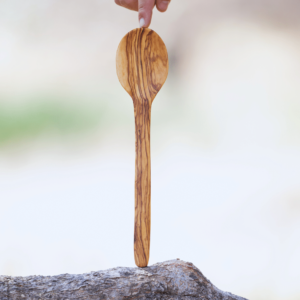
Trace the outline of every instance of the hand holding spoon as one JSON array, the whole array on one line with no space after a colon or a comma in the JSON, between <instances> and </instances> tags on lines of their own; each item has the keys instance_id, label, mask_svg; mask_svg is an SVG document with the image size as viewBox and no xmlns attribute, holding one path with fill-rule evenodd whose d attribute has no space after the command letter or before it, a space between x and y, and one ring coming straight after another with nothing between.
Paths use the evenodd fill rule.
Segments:
<instances>
[{"instance_id":1,"label":"hand holding spoon","mask_svg":"<svg viewBox=\"0 0 300 300\"><path fill-rule=\"evenodd\" d=\"M138 267L144 267L148 266L150 247L151 207L151 172L150 149L150 133L151 111L152 102L166 80L168 73L168 57L167 50L163 41L154 31L147 28L131 30L121 41L118 48L116 58L117 74L121 84L131 97L134 105L136 154L135 165L135 214L134 237L134 252L135 262Z\"/></svg>"}]
</instances>

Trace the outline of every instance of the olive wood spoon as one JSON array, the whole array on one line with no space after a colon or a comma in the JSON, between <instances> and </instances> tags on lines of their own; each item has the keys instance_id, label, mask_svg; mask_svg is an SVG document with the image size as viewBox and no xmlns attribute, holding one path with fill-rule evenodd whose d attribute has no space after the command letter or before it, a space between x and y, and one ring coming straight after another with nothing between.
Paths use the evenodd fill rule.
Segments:
<instances>
[{"instance_id":1,"label":"olive wood spoon","mask_svg":"<svg viewBox=\"0 0 300 300\"><path fill-rule=\"evenodd\" d=\"M167 50L163 41L154 31L147 28L131 30L121 41L118 47L116 59L117 74L121 84L131 97L133 101L135 120L135 146L136 150L135 169L135 212L134 235L134 254L135 262L138 267L144 267L148 266L150 247L151 207L151 172L150 149L150 132L151 110L152 103L155 97L163 85L168 75L168 57Z\"/></svg>"}]
</instances>

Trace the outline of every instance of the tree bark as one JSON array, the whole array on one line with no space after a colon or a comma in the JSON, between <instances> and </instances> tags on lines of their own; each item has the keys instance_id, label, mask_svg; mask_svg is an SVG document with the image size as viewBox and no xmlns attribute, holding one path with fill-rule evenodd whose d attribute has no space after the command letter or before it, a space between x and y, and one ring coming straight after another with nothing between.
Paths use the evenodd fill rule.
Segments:
<instances>
[{"instance_id":1,"label":"tree bark","mask_svg":"<svg viewBox=\"0 0 300 300\"><path fill-rule=\"evenodd\" d=\"M79 275L74 275L66 274L55 276L38 276L20 277L0 276L0 300L19 300L23 299L30 300L46 299L57 300L67 300L75 299L80 300L121 299L152 299L193 300L197 299L206 300L246 300L246 299L218 289L208 280L204 276L193 264L179 260L172 260L144 268L130 268L122 267Z\"/></svg>"}]
</instances>

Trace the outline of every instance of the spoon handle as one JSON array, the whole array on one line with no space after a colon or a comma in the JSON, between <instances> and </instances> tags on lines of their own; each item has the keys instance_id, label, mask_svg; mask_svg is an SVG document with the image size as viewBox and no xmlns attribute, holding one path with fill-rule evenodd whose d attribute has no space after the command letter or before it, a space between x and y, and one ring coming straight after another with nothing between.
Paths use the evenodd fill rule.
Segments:
<instances>
[{"instance_id":1,"label":"spoon handle","mask_svg":"<svg viewBox=\"0 0 300 300\"><path fill-rule=\"evenodd\" d=\"M151 111L151 101L143 100L134 101L135 125L136 158L135 163L135 214L134 237L134 252L135 262L138 267L145 267L148 265L150 248L150 238L151 216L151 170L150 147L150 133Z\"/></svg>"}]
</instances>

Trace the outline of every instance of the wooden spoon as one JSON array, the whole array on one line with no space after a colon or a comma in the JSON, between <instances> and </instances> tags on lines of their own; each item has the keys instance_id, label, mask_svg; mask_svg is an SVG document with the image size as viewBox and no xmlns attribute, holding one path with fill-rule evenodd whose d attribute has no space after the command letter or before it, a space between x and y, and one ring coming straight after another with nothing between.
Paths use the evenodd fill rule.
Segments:
<instances>
[{"instance_id":1,"label":"wooden spoon","mask_svg":"<svg viewBox=\"0 0 300 300\"><path fill-rule=\"evenodd\" d=\"M151 173L150 150L150 134L151 106L154 99L166 80L168 73L168 57L167 50L163 41L154 31L147 28L131 30L121 41L118 47L116 59L117 73L120 83L132 98L134 106L135 124L136 157L135 162L135 214L134 237L134 252L135 262L138 267L144 267L148 266L150 246L151 206Z\"/></svg>"}]
</instances>

